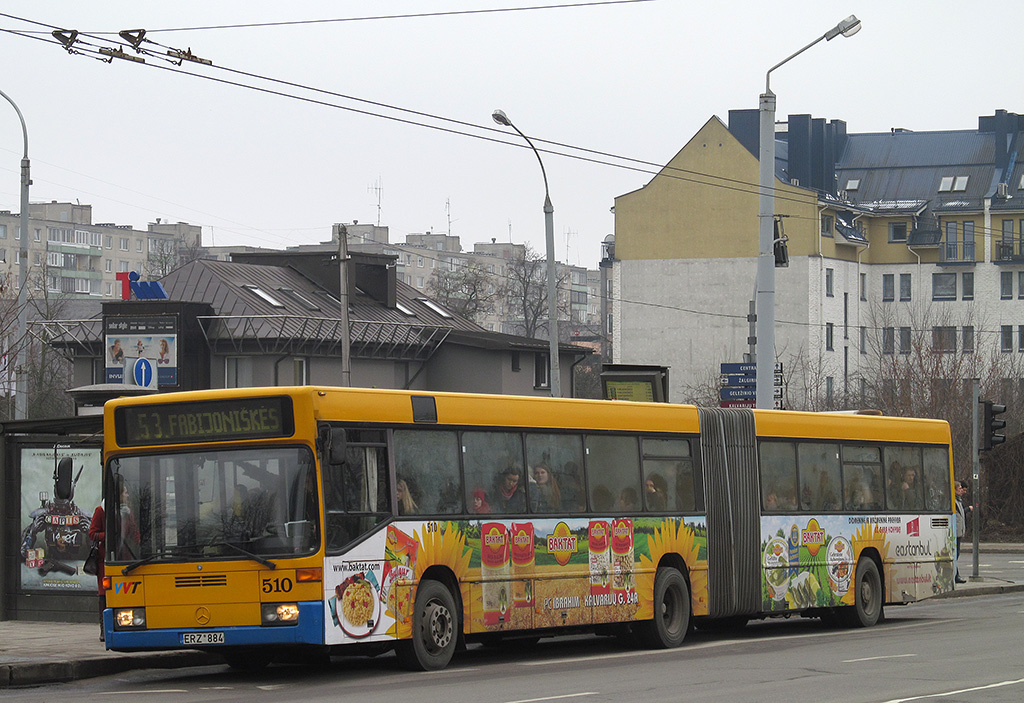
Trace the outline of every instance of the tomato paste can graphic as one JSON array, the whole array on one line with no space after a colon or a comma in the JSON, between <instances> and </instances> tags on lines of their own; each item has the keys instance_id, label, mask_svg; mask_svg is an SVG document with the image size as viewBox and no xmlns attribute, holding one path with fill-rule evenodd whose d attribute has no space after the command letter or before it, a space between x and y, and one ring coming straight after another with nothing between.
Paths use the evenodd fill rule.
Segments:
<instances>
[{"instance_id":1,"label":"tomato paste can graphic","mask_svg":"<svg viewBox=\"0 0 1024 703\"><path fill-rule=\"evenodd\" d=\"M611 526L612 590L617 591L629 591L635 587L634 571L633 528L632 520L627 518L613 520Z\"/></svg>"},{"instance_id":2,"label":"tomato paste can graphic","mask_svg":"<svg viewBox=\"0 0 1024 703\"><path fill-rule=\"evenodd\" d=\"M503 523L492 522L481 525L481 564L483 613L485 625L494 626L508 621L508 612L511 604L510 581L510 548L509 531Z\"/></svg>"},{"instance_id":3,"label":"tomato paste can graphic","mask_svg":"<svg viewBox=\"0 0 1024 703\"><path fill-rule=\"evenodd\" d=\"M511 523L511 557L513 582L512 587L512 600L516 607L531 607L534 601L532 583L535 563L534 532L534 527L532 523Z\"/></svg>"},{"instance_id":4,"label":"tomato paste can graphic","mask_svg":"<svg viewBox=\"0 0 1024 703\"><path fill-rule=\"evenodd\" d=\"M610 592L611 582L610 524L606 521L600 520L594 520L589 523L588 536L590 578L590 589L592 595L606 594Z\"/></svg>"}]
</instances>

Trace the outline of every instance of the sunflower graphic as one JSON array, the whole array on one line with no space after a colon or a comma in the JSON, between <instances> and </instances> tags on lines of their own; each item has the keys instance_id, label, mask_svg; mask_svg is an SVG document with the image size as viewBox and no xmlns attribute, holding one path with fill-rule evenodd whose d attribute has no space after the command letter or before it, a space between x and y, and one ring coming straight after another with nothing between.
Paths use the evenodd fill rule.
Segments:
<instances>
[{"instance_id":1,"label":"sunflower graphic","mask_svg":"<svg viewBox=\"0 0 1024 703\"><path fill-rule=\"evenodd\" d=\"M464 610L464 620L468 621L471 612L470 591L468 580L468 575L471 552L466 546L466 535L452 522L445 522L438 530L414 532L414 538L419 544L418 552L413 575L414 583L418 583L428 568L435 565L446 566L451 569L459 583ZM394 618L395 622L387 631L388 635L398 638L410 638L412 633L412 610L414 602L413 592L410 586L409 597L404 599L394 599L388 604L387 614Z\"/></svg>"},{"instance_id":2,"label":"sunflower graphic","mask_svg":"<svg viewBox=\"0 0 1024 703\"><path fill-rule=\"evenodd\" d=\"M863 550L867 548L874 548L880 556L883 564L888 563L889 559L889 544L887 540L887 534L876 525L863 523L858 526L852 540L854 559L858 559ZM843 603L852 605L856 599L854 589L850 589L841 599Z\"/></svg>"},{"instance_id":3,"label":"sunflower graphic","mask_svg":"<svg viewBox=\"0 0 1024 703\"><path fill-rule=\"evenodd\" d=\"M663 556L672 553L679 554L683 559L689 571L692 608L692 615L704 615L708 614L707 589L707 568L706 561L698 561L699 548L693 530L680 520L667 518L648 537L648 551L650 555L640 554L640 568L636 578L636 587L639 598L639 606L636 616L637 620L653 619L653 603L654 583L657 566Z\"/></svg>"}]
</instances>

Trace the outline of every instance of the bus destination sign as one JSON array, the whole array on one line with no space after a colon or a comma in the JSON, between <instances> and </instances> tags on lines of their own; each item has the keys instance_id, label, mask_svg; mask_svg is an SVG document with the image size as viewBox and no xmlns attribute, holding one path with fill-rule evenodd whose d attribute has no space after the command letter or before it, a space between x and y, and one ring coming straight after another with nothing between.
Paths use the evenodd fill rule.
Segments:
<instances>
[{"instance_id":1,"label":"bus destination sign","mask_svg":"<svg viewBox=\"0 0 1024 703\"><path fill-rule=\"evenodd\" d=\"M241 398L229 400L137 405L117 408L115 414L115 429L118 445L123 446L135 446L290 437L294 432L294 420L291 399L285 396Z\"/></svg>"}]
</instances>

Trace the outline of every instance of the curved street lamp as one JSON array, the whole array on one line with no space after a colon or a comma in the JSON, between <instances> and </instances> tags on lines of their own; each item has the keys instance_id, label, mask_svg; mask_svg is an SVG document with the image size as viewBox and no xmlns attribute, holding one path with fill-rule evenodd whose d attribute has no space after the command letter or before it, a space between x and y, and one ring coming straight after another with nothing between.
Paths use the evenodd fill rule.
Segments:
<instances>
[{"instance_id":1,"label":"curved street lamp","mask_svg":"<svg viewBox=\"0 0 1024 703\"><path fill-rule=\"evenodd\" d=\"M27 292L28 284L27 277L28 255L29 209L30 164L28 153L28 135L25 120L16 103L6 94L0 91L0 95L14 107L22 126L24 146L24 151L21 166L21 195L19 263L17 306L18 315L17 324L17 338L18 350L15 371L15 419L27 419L27 397L24 379L26 353L25 349L27 326Z\"/></svg>"},{"instance_id":2,"label":"curved street lamp","mask_svg":"<svg viewBox=\"0 0 1024 703\"><path fill-rule=\"evenodd\" d=\"M776 97L770 88L770 75L775 70L821 41L830 41L838 36L851 37L861 29L860 21L853 14L819 37L767 70L765 93L760 96L759 113L759 189L759 248L756 284L756 408L774 408L775 316L774 197L775 145L775 119Z\"/></svg>"},{"instance_id":3,"label":"curved street lamp","mask_svg":"<svg viewBox=\"0 0 1024 703\"><path fill-rule=\"evenodd\" d=\"M553 207L550 199L546 172L539 152L529 138L517 128L502 110L498 109L491 114L494 122L502 126L510 127L522 137L534 152L540 165L544 182L545 198L543 209L545 214L546 255L547 263L547 285L550 386L552 397L561 397L558 345L558 327L556 297L556 276L554 254Z\"/></svg>"}]
</instances>

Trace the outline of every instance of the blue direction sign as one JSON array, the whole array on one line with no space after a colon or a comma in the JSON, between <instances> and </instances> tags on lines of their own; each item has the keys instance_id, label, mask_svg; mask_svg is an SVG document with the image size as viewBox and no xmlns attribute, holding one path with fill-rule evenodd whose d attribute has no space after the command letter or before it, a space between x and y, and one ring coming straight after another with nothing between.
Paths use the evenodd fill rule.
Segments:
<instances>
[{"instance_id":1,"label":"blue direction sign","mask_svg":"<svg viewBox=\"0 0 1024 703\"><path fill-rule=\"evenodd\" d=\"M752 387L724 387L720 389L720 400L756 399L756 388Z\"/></svg>"},{"instance_id":2,"label":"blue direction sign","mask_svg":"<svg viewBox=\"0 0 1024 703\"><path fill-rule=\"evenodd\" d=\"M756 385L756 376L750 375L721 375L721 386L752 386Z\"/></svg>"},{"instance_id":3,"label":"blue direction sign","mask_svg":"<svg viewBox=\"0 0 1024 703\"><path fill-rule=\"evenodd\" d=\"M136 385L143 387L148 387L152 384L154 371L152 363L147 358L138 358L133 366L133 377Z\"/></svg>"},{"instance_id":4,"label":"blue direction sign","mask_svg":"<svg viewBox=\"0 0 1024 703\"><path fill-rule=\"evenodd\" d=\"M752 376L756 374L756 364L748 363L722 363L720 373L733 375L734 374L748 374Z\"/></svg>"}]
</instances>

